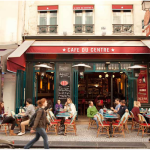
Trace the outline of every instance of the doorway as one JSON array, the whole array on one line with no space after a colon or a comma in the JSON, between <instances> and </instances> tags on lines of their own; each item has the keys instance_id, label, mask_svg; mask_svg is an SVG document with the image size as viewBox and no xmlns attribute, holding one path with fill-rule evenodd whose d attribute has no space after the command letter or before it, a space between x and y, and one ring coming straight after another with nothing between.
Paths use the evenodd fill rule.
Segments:
<instances>
[{"instance_id":1,"label":"doorway","mask_svg":"<svg viewBox=\"0 0 150 150\"><path fill-rule=\"evenodd\" d=\"M115 72L116 73L111 72L105 73L107 72L86 72L85 71L84 76L82 79L78 74L78 114L81 115L86 115L87 113L88 103L89 101L93 101L94 104L97 108L98 111L100 108L107 107L109 110L112 105L114 108L114 104L115 98L125 99L127 102L128 98L128 89L127 82L128 84L128 79L125 73Z\"/></svg>"}]
</instances>

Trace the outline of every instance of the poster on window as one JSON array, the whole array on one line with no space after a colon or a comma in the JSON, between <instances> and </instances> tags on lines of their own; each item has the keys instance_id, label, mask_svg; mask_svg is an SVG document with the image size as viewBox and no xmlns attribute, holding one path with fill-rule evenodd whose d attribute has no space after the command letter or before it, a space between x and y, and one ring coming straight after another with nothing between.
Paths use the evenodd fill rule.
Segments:
<instances>
[{"instance_id":1,"label":"poster on window","mask_svg":"<svg viewBox=\"0 0 150 150\"><path fill-rule=\"evenodd\" d=\"M147 88L148 84L147 71L147 69L143 70L141 70L139 74L139 76L137 80L137 100L141 102L139 103L148 103L148 86ZM148 66L143 66L146 67Z\"/></svg>"}]
</instances>

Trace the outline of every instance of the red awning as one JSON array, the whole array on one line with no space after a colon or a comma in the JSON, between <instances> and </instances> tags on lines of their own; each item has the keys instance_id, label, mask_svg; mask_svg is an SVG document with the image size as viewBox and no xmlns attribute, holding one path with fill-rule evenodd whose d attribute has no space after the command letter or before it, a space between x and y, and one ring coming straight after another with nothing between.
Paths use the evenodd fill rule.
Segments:
<instances>
[{"instance_id":1,"label":"red awning","mask_svg":"<svg viewBox=\"0 0 150 150\"><path fill-rule=\"evenodd\" d=\"M25 52L28 54L150 54L150 51L148 47L144 46L32 46Z\"/></svg>"},{"instance_id":2,"label":"red awning","mask_svg":"<svg viewBox=\"0 0 150 150\"><path fill-rule=\"evenodd\" d=\"M132 10L133 9L133 5L112 5L112 9L115 10Z\"/></svg>"},{"instance_id":3,"label":"red awning","mask_svg":"<svg viewBox=\"0 0 150 150\"><path fill-rule=\"evenodd\" d=\"M93 10L94 9L94 5L73 5L73 10Z\"/></svg>"},{"instance_id":4,"label":"red awning","mask_svg":"<svg viewBox=\"0 0 150 150\"><path fill-rule=\"evenodd\" d=\"M45 11L58 10L58 5L51 5L47 6L38 6L38 11Z\"/></svg>"},{"instance_id":5,"label":"red awning","mask_svg":"<svg viewBox=\"0 0 150 150\"><path fill-rule=\"evenodd\" d=\"M18 69L19 70L25 70L26 64L25 59L26 61L25 56L25 54L24 54L22 55L20 56L22 57L9 58L9 60L7 60L7 69L8 71L16 73Z\"/></svg>"}]
</instances>

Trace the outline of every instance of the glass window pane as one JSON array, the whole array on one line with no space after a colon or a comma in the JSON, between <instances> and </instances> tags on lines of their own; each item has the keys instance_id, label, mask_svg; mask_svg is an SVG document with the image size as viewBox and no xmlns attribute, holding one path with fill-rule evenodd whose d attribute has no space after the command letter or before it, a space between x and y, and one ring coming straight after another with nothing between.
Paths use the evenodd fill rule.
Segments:
<instances>
[{"instance_id":1,"label":"glass window pane","mask_svg":"<svg viewBox=\"0 0 150 150\"><path fill-rule=\"evenodd\" d=\"M133 22L132 18L132 14L131 10L127 11L123 11L123 24L132 24Z\"/></svg>"},{"instance_id":2,"label":"glass window pane","mask_svg":"<svg viewBox=\"0 0 150 150\"><path fill-rule=\"evenodd\" d=\"M121 24L121 11L120 10L118 11L113 11L113 24Z\"/></svg>"},{"instance_id":3,"label":"glass window pane","mask_svg":"<svg viewBox=\"0 0 150 150\"><path fill-rule=\"evenodd\" d=\"M57 25L57 11L51 11L50 14L50 25Z\"/></svg>"},{"instance_id":4,"label":"glass window pane","mask_svg":"<svg viewBox=\"0 0 150 150\"><path fill-rule=\"evenodd\" d=\"M105 63L97 63L96 66L96 70L106 70Z\"/></svg>"},{"instance_id":5,"label":"glass window pane","mask_svg":"<svg viewBox=\"0 0 150 150\"><path fill-rule=\"evenodd\" d=\"M75 11L75 24L82 24L82 11Z\"/></svg>"},{"instance_id":6,"label":"glass window pane","mask_svg":"<svg viewBox=\"0 0 150 150\"><path fill-rule=\"evenodd\" d=\"M40 25L47 25L47 12L40 12L40 22L39 20Z\"/></svg>"}]
</instances>

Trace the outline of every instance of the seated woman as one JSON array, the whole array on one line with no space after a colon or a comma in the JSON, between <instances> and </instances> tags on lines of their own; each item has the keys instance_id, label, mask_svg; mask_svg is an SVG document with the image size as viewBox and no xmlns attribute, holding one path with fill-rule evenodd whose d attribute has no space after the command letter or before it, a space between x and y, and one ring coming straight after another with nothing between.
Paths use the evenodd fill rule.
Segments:
<instances>
[{"instance_id":1,"label":"seated woman","mask_svg":"<svg viewBox=\"0 0 150 150\"><path fill-rule=\"evenodd\" d=\"M16 134L15 135L14 130L16 123L15 119L11 116L7 116L8 114L4 112L4 102L0 102L0 114L1 118L3 118L2 124L8 123L13 125L11 125L10 136L15 136Z\"/></svg>"},{"instance_id":2,"label":"seated woman","mask_svg":"<svg viewBox=\"0 0 150 150\"><path fill-rule=\"evenodd\" d=\"M76 108L71 99L72 98L67 98L68 109L70 110L68 110L70 113L70 117L71 119L76 111Z\"/></svg>"},{"instance_id":3,"label":"seated woman","mask_svg":"<svg viewBox=\"0 0 150 150\"><path fill-rule=\"evenodd\" d=\"M141 105L139 101L134 101L134 106L132 110L131 110L134 116L134 120L137 122L139 122L138 114L140 114L140 109L138 108L142 106Z\"/></svg>"},{"instance_id":4,"label":"seated woman","mask_svg":"<svg viewBox=\"0 0 150 150\"><path fill-rule=\"evenodd\" d=\"M54 113L56 116L57 110L58 112L61 107L63 110L63 105L62 105L60 100L57 100L57 104L55 105L55 109Z\"/></svg>"}]
</instances>

